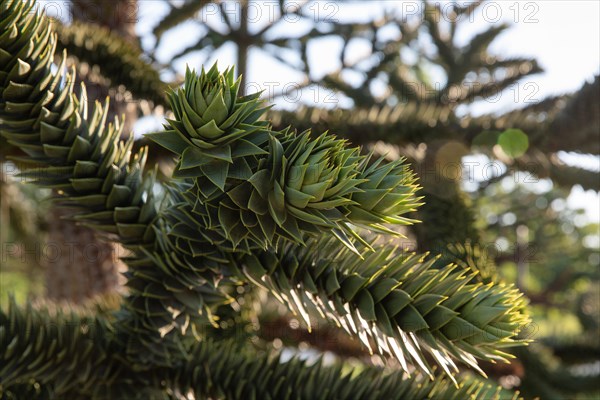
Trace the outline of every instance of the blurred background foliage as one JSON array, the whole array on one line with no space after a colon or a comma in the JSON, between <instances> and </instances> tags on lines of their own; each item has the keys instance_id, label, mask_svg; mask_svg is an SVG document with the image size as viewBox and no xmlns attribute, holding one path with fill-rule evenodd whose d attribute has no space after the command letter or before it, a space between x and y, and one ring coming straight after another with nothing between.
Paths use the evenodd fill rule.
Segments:
<instances>
[{"instance_id":1,"label":"blurred background foliage","mask_svg":"<svg viewBox=\"0 0 600 400\"><path fill-rule=\"evenodd\" d=\"M292 124L300 129L312 127L316 133L327 130L389 158L407 157L419 175L426 203L414 217L424 222L407 231L406 250L420 250L443 254L442 259L479 272L481 283L502 280L516 285L528 296L534 323L524 333L536 343L519 351L512 365L484 365L487 374L506 388L520 390L525 397L585 399L600 396L600 284L599 221L568 205L573 192L600 190L600 171L563 161L557 153L569 151L573 159L598 159L600 152L600 78L584 84L579 91L549 98L502 113L472 115L465 106L507 90L516 82L534 81L543 68L532 58L503 58L489 52L490 45L509 25L493 25L472 37L466 45L457 46L456 31L483 5L479 1L443 10L433 2L423 2L420 17L407 22L391 9L383 18L368 22L314 17L315 2L272 2L274 13L267 23L255 24L249 17L251 2L192 1L186 2L164 1L170 11L142 37L136 35L136 1L120 0L109 11L89 15L91 11L107 6L102 0L73 0L69 15L56 22L61 46L80 61L80 75L90 88L90 101L109 95L115 99L113 113L125 113L138 134L146 126L134 123L137 118L160 120L169 114L163 88L178 84L182 78L172 63L161 61L156 49L169 45L169 31L185 24L198 24L203 28L195 43L173 55L173 60L208 59L219 47L235 45L238 73L262 67L249 62L248 53L253 48L302 74L297 88L322 87L334 92L347 106L302 102L269 111L276 129ZM119 282L119 252L99 246L108 253L81 269L71 256L55 262L57 240L86 247L96 239L73 227L61 240L52 231L60 217L44 199L48 193L20 183L17 166L7 158L19 154L3 140L0 146L2 173L0 183L2 253L0 286L2 307L6 306L8 292L14 292L19 303L49 299L77 303L122 289ZM299 321L258 291L239 286L233 314L224 316L220 326L233 336L245 336L257 346L299 350L309 358L325 353L325 357L381 363L353 341L336 333L322 320L310 335ZM331 36L343 39L339 71L315 79L307 52L313 41ZM153 146L151 153L164 172L172 168L172 156ZM357 60L352 51L357 40L368 44L365 56ZM279 29L290 19L306 29ZM137 134L137 146L150 144Z\"/></svg>"}]
</instances>

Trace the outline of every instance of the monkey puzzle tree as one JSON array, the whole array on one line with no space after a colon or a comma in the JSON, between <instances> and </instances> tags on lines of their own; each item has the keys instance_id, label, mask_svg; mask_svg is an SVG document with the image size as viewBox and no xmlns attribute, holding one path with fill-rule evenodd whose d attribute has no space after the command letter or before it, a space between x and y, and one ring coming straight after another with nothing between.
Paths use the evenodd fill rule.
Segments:
<instances>
[{"instance_id":1,"label":"monkey puzzle tree","mask_svg":"<svg viewBox=\"0 0 600 400\"><path fill-rule=\"evenodd\" d=\"M490 26L461 45L457 34L477 12L485 12L486 2L476 1L464 6L423 1L409 6L420 8L413 21L393 14L395 3L386 3L392 12L372 21L356 23L348 15L344 21L313 21L312 28L300 37L286 31L263 42L259 36L252 37L257 48L266 43L265 50L277 48L276 56L295 49L298 57L279 57L282 62L304 72L306 79L302 84L314 84L331 88L353 100L354 107L333 109L311 105L288 111L273 109L267 115L277 130L290 124L300 129L331 130L366 148L381 140L390 144L383 151L409 156L424 154L414 159L413 168L419 173L427 201L416 216L425 223L411 226L419 249L445 253L439 265L452 260L467 269L477 270L483 283L499 279L495 264L506 264L506 258L520 259L524 250L554 253L558 246L547 241L538 242L533 228L513 246L514 254L486 254L497 236L495 226L476 222L477 217L485 219L484 210L478 208L482 196L487 200L487 190L475 195L464 193L460 168L462 156L478 152L487 156L490 163L507 167L498 175L491 175L479 185L493 190L504 179L526 177L527 182L550 177L554 186L569 190L575 185L598 191L600 181L597 171L561 162L558 151L598 154L598 78L582 87L577 93L550 97L541 101L528 101L525 107L504 113L478 116L457 114L458 107L468 105L477 100L494 97L541 70L535 59L522 57L504 59L489 51L490 44L507 29L506 25ZM597 286L597 275L572 273L585 265L589 271L597 267L592 263L598 252L588 256L586 246L570 245L568 250L576 255L577 263L565 263L564 257L547 257L541 262L546 272L538 271L533 279L553 294L556 283L543 278L548 271L557 271L557 281L563 282L556 296L562 298L560 312L566 319L577 317L584 331L572 338L550 335L531 351L524 349L518 352L519 359L509 370L486 365L486 373L519 378L518 386L526 395L553 398L584 396L599 389L594 383L598 371L586 373L598 359L598 341L588 339L597 335L590 312ZM341 39L340 71L312 81L305 51L312 41L327 36ZM556 311L556 307L533 290L532 294L540 324ZM358 40L370 47L365 58L356 61L352 47ZM188 19L193 14L182 12L192 4L186 3L163 20L174 21L171 16ZM512 208L519 209L523 203L532 208L533 200L524 202L503 198ZM437 84L429 74L431 66L442 72L443 78ZM518 225L535 226L541 216L528 213L533 221L521 220ZM218 37L222 43L240 41L236 35L228 33ZM184 50L181 54L208 48L197 45ZM547 223L559 228L558 218L553 218ZM302 9L310 10L314 3L305 2ZM407 53L418 56L412 61L403 56ZM522 89L537 87L530 80ZM398 30L397 37L390 37L389 31ZM282 338L292 332L288 330L278 336ZM565 349L574 349L568 358ZM302 339L320 345L303 335Z\"/></svg>"},{"instance_id":2,"label":"monkey puzzle tree","mask_svg":"<svg viewBox=\"0 0 600 400\"><path fill-rule=\"evenodd\" d=\"M495 93L540 70L534 59L501 60L488 53L489 44L507 27L493 26L471 38L465 46L458 46L455 34L461 22L485 2L471 2L466 8L453 4L422 2L422 18L413 25L390 17L363 36L372 39L372 50L367 59L355 64L344 63L341 71L324 79L323 83L340 91L362 106L332 110L311 106L288 112L272 111L271 116L275 127L292 123L299 127L311 126L343 133L354 142L377 147L376 141L386 142L383 152L402 155L418 154L414 169L419 172L427 201L416 216L424 223L413 226L419 249L446 253L444 260L452 260L465 268L478 270L483 282L506 277L522 284L526 262L522 259L533 251L546 256L528 261L539 266L529 274L535 323L553 328L539 334L541 344L516 351L517 360L508 371L489 365L483 368L492 375L510 377L525 396L558 399L598 396L598 371L590 366L598 364L600 343L597 339L598 314L597 309L598 277L597 245L590 247L583 238L597 238L597 224L589 224L585 229L594 233L584 236L573 227L566 209L557 217L546 198L549 194L530 193L525 198L519 185L510 196L498 197L506 181L532 184L543 178L549 179L557 192L557 188L569 190L576 185L597 191L600 187L599 171L561 162L558 151L598 155L600 117L598 113L600 80L597 76L575 93L551 97L499 115L493 114L476 117L455 114L457 107ZM468 194L459 186L468 179L461 174L462 157L472 153L485 155L485 165L503 166L504 170L479 182L480 191ZM505 215L498 215L498 222L517 215L517 224L486 223L490 209L482 205L490 202L502 209ZM433 64L444 72L446 81L435 87L423 69ZM397 40L380 41L377 32L396 25L401 34ZM358 84L345 81L344 70L358 70L364 79ZM514 245L501 253L493 251L498 237ZM402 56L404 50L421 55L415 63L407 63ZM425 32L432 44L424 49L416 41ZM372 81L385 84L383 95L372 90ZM568 333L560 332L567 322L579 329ZM471 81L464 85L461 80L470 76ZM546 202L539 214L533 211ZM551 240L547 238L547 231L555 233ZM443 6L446 19L439 16ZM485 81L478 82L480 72ZM498 74L505 66L509 71ZM496 265L503 267L498 275Z\"/></svg>"},{"instance_id":3,"label":"monkey puzzle tree","mask_svg":"<svg viewBox=\"0 0 600 400\"><path fill-rule=\"evenodd\" d=\"M461 365L480 371L477 360L504 361L511 357L503 349L525 342L517 334L529 319L524 313L525 300L516 290L501 283L477 284L470 273L453 265L432 269L435 258L405 253L381 240L398 235L396 227L416 222L406 216L422 204L415 177L404 160L389 162L374 156L366 156L331 134L317 135L274 129L263 117L267 108L256 93L240 97L240 79L234 79L233 70L187 71L183 86L167 92L173 115L162 130L148 137L175 154L177 162L170 182L158 183L155 170L146 171L147 148L132 152L133 138L121 139L123 124L119 118L107 121L108 103L91 106L74 94L74 69L65 73L65 55L57 65L52 62L58 40L48 19L34 12L32 1L1 0L0 5L0 116L3 136L27 155L13 158L22 170L21 176L42 187L54 189L52 201L76 221L94 229L107 240L119 242L129 250L126 295L117 309L82 310L79 314L13 304L0 312L0 390L6 398L308 398L473 398L501 396L500 391L475 378L459 375ZM336 365L311 364L262 351L244 339L221 339L219 322L245 305L235 298L243 284L263 288L311 326L318 317L331 321L390 363L388 369L365 365L354 373Z\"/></svg>"}]
</instances>

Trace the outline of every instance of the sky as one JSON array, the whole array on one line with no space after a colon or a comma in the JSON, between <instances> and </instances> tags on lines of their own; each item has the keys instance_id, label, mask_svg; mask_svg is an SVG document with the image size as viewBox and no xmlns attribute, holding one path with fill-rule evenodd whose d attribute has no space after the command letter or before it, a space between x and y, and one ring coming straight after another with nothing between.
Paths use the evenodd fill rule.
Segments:
<instances>
[{"instance_id":1,"label":"sky","mask_svg":"<svg viewBox=\"0 0 600 400\"><path fill-rule=\"evenodd\" d=\"M545 72L524 79L495 98L476 102L469 111L473 114L500 113L544 99L548 96L573 92L600 72L600 0L577 1L555 0L527 1L490 1L476 12L473 17L457 31L457 44L465 44L475 34L497 24L506 23L512 26L499 36L490 48L490 53L506 58L522 56L536 58ZM350 107L351 103L336 94L321 88L303 89L300 94L292 89L305 78L301 74L257 50L251 50L249 57L248 80L250 91L266 89L268 94L288 89L289 96L276 100L276 106L289 109L297 106L297 96L302 101L328 107ZM168 32L156 54L159 61L172 64L179 73L184 73L186 64L199 69L202 63L209 65L218 60L220 68L235 64L235 45L230 45L212 54L195 53L178 60L173 60L173 55L194 42L204 29L199 22L206 21L218 27L220 17L209 12ZM341 3L329 1L317 1L309 10L317 17L345 21L368 21L382 16L387 9L408 21L419 17L420 3L416 1L389 1L353 1ZM331 37L318 40L308 50L309 61L314 68L312 77L319 78L340 68L338 55L341 48L341 40ZM150 48L155 44L151 29L168 11L165 1L141 0L137 30L145 47ZM600 221L600 199L598 193L575 187L569 198L569 207L586 208L586 214L593 220ZM254 1L249 17L257 30L275 16L275 1ZM310 29L310 23L285 21L272 31L271 35L296 34L300 37ZM561 153L559 158L568 163L600 171L600 158ZM349 53L358 58L366 53L366 45L357 41ZM235 2L228 2L226 8L228 15L236 19L237 11ZM433 80L443 83L443 77L436 70L430 70ZM451 1L439 1L444 11ZM470 2L457 1L461 6Z\"/></svg>"}]
</instances>

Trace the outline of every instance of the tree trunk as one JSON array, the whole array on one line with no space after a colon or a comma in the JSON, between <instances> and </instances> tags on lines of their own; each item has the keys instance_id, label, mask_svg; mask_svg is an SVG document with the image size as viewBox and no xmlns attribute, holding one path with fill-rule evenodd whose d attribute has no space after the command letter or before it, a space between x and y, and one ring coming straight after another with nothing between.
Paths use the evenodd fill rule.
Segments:
<instances>
[{"instance_id":1,"label":"tree trunk","mask_svg":"<svg viewBox=\"0 0 600 400\"><path fill-rule=\"evenodd\" d=\"M435 141L427 144L427 150L422 161L414 165L419 177L420 183L423 188L421 195L425 196L424 205L420 207L416 217L423 223L414 225L413 229L416 235L418 251L442 255L437 264L441 266L455 261L458 255L450 251L447 245L463 245L467 244L476 245L480 240L479 233L474 225L475 218L470 199L461 189L460 184L463 172L462 163L462 158L468 151L465 145L456 141ZM468 265L469 259L465 258L464 260ZM464 254L460 259L468 256Z\"/></svg>"},{"instance_id":2,"label":"tree trunk","mask_svg":"<svg viewBox=\"0 0 600 400\"><path fill-rule=\"evenodd\" d=\"M418 218L423 222L415 226L419 250L441 253L445 252L447 244L452 243L478 242L479 238L477 230L473 227L474 217L467 196L461 191L460 184L463 172L461 162L463 157L468 151L465 145L456 141L439 141L427 144L427 149L424 159L415 166L423 189L421 195L426 195L425 204L419 209Z\"/></svg>"},{"instance_id":3,"label":"tree trunk","mask_svg":"<svg viewBox=\"0 0 600 400\"><path fill-rule=\"evenodd\" d=\"M88 23L100 25L109 29L134 45L139 46L139 40L135 32L138 6L137 0L72 0L71 15L73 19ZM109 108L108 121L117 116L125 116L123 134L128 135L132 132L134 124L137 118L137 104L128 93L115 87L111 89L92 79L88 80L84 75L77 78L85 82L88 94L89 106L93 107L95 100L103 102L107 97L111 97Z\"/></svg>"},{"instance_id":4,"label":"tree trunk","mask_svg":"<svg viewBox=\"0 0 600 400\"><path fill-rule=\"evenodd\" d=\"M66 301L74 303L81 303L95 296L115 291L119 286L119 270L124 271L124 265L118 258L124 254L118 254L117 247L113 244L99 240L91 229L77 225L69 220L60 218L66 215L55 208L49 228L49 239L46 243L42 253L46 271L47 297L56 301Z\"/></svg>"}]
</instances>

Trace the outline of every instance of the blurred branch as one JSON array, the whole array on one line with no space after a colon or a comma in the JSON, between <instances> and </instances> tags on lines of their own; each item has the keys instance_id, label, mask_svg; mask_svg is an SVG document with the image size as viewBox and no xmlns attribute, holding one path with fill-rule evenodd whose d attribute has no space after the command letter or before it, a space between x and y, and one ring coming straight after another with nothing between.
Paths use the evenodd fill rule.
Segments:
<instances>
[{"instance_id":1,"label":"blurred branch","mask_svg":"<svg viewBox=\"0 0 600 400\"><path fill-rule=\"evenodd\" d=\"M370 356L366 348L339 329L331 327L325 323L321 324L310 332L301 326L297 320L293 320L285 316L270 316L262 315L260 323L260 330L258 334L261 338L268 341L272 341L277 338L281 339L284 343L289 342L295 346L303 342L322 352L330 352L344 358L353 357L368 359Z\"/></svg>"},{"instance_id":2,"label":"blurred branch","mask_svg":"<svg viewBox=\"0 0 600 400\"><path fill-rule=\"evenodd\" d=\"M165 106L167 102L165 93L167 86L160 78L159 73L150 63L145 61L141 50L117 34L110 31L104 27L83 22L76 21L67 26L56 22L55 26L62 49L67 49L69 54L93 66L98 66L102 75L109 79L112 87L123 85L132 93L135 99L141 99L152 100L155 104Z\"/></svg>"},{"instance_id":3,"label":"blurred branch","mask_svg":"<svg viewBox=\"0 0 600 400\"><path fill-rule=\"evenodd\" d=\"M519 170L531 172L532 177L543 178L549 178L557 185L569 188L577 184L582 186L584 190L590 190L600 191L600 173L598 172L564 164L555 154L548 155L535 149L520 157L514 161L514 167Z\"/></svg>"}]
</instances>

